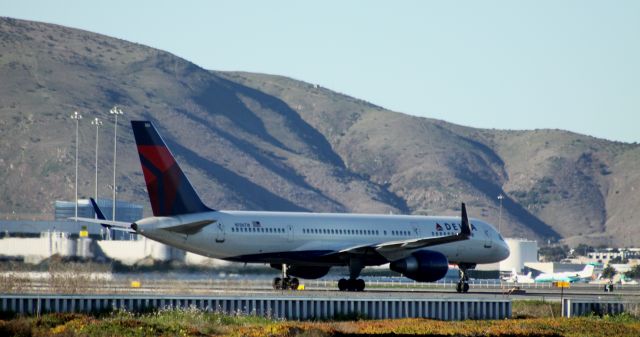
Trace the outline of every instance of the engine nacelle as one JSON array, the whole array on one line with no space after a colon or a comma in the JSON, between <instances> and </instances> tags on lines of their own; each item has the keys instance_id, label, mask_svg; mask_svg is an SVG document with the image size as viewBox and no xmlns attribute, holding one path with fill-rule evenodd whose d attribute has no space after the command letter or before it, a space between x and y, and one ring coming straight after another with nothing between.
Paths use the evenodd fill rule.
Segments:
<instances>
[{"instance_id":1,"label":"engine nacelle","mask_svg":"<svg viewBox=\"0 0 640 337\"><path fill-rule=\"evenodd\" d=\"M435 251L422 250L413 253L408 257L400 260L394 261L390 264L390 269L416 281L423 282L433 282L439 280L445 276L448 270L448 260L443 254Z\"/></svg>"},{"instance_id":2,"label":"engine nacelle","mask_svg":"<svg viewBox=\"0 0 640 337\"><path fill-rule=\"evenodd\" d=\"M331 266L311 266L291 265L287 265L287 273L288 275L305 279L317 279L322 277L329 273ZM281 264L271 264L272 268L281 270L282 266Z\"/></svg>"}]
</instances>

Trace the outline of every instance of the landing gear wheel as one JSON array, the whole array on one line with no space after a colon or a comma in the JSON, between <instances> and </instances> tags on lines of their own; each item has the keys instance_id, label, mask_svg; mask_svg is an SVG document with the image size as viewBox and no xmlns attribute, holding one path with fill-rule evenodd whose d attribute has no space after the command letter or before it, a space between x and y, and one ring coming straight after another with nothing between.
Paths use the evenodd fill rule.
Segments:
<instances>
[{"instance_id":1,"label":"landing gear wheel","mask_svg":"<svg viewBox=\"0 0 640 337\"><path fill-rule=\"evenodd\" d=\"M349 279L340 279L338 282L338 289L341 291L355 291L362 292L365 288L365 281L358 278L364 266L362 259L353 256L348 260L349 274Z\"/></svg>"},{"instance_id":2,"label":"landing gear wheel","mask_svg":"<svg viewBox=\"0 0 640 337\"><path fill-rule=\"evenodd\" d=\"M338 282L338 287L340 291L356 291L360 292L364 290L366 285L364 280L360 279L340 279Z\"/></svg>"},{"instance_id":3,"label":"landing gear wheel","mask_svg":"<svg viewBox=\"0 0 640 337\"><path fill-rule=\"evenodd\" d=\"M338 281L338 287L339 291L346 291L348 287L348 281L345 279L343 278Z\"/></svg>"},{"instance_id":4,"label":"landing gear wheel","mask_svg":"<svg viewBox=\"0 0 640 337\"><path fill-rule=\"evenodd\" d=\"M299 280L297 278L293 278L290 280L289 287L292 290L297 290L299 285Z\"/></svg>"},{"instance_id":5,"label":"landing gear wheel","mask_svg":"<svg viewBox=\"0 0 640 337\"><path fill-rule=\"evenodd\" d=\"M365 281L362 279L358 279L354 281L355 287L355 291L362 292L365 288Z\"/></svg>"},{"instance_id":6,"label":"landing gear wheel","mask_svg":"<svg viewBox=\"0 0 640 337\"><path fill-rule=\"evenodd\" d=\"M272 282L273 288L273 289L278 290L282 289L282 279L278 277L277 277L273 279L273 284Z\"/></svg>"},{"instance_id":7,"label":"landing gear wheel","mask_svg":"<svg viewBox=\"0 0 640 337\"><path fill-rule=\"evenodd\" d=\"M458 265L459 269L459 273L460 277L459 281L456 286L456 291L459 293L467 293L469 290L469 286L468 282L469 280L469 276L467 272L470 268L471 269L475 268L475 265L471 264L460 264Z\"/></svg>"}]
</instances>

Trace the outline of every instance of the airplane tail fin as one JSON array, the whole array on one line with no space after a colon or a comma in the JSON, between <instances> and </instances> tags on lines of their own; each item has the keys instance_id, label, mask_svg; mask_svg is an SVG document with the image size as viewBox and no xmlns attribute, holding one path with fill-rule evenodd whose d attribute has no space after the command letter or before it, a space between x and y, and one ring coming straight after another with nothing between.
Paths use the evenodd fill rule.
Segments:
<instances>
[{"instance_id":1,"label":"airplane tail fin","mask_svg":"<svg viewBox=\"0 0 640 337\"><path fill-rule=\"evenodd\" d=\"M106 218L101 210L94 199L90 197L90 201L91 203L97 218L97 219L102 220L106 220ZM107 225L102 225L105 226Z\"/></svg>"},{"instance_id":2,"label":"airplane tail fin","mask_svg":"<svg viewBox=\"0 0 640 337\"><path fill-rule=\"evenodd\" d=\"M580 272L580 277L583 278L588 278L592 277L595 268L593 265L589 264L584 267L583 271Z\"/></svg>"},{"instance_id":3,"label":"airplane tail fin","mask_svg":"<svg viewBox=\"0 0 640 337\"><path fill-rule=\"evenodd\" d=\"M143 172L154 216L170 216L211 211L201 200L157 131L150 121L131 121L132 127Z\"/></svg>"},{"instance_id":4,"label":"airplane tail fin","mask_svg":"<svg viewBox=\"0 0 640 337\"><path fill-rule=\"evenodd\" d=\"M100 220L106 220L106 218L105 216L97 204L97 202L92 198L90 198L90 201L94 210L97 219ZM102 223L100 223L101 226L106 229L109 230L113 227L112 226L108 224Z\"/></svg>"}]
</instances>

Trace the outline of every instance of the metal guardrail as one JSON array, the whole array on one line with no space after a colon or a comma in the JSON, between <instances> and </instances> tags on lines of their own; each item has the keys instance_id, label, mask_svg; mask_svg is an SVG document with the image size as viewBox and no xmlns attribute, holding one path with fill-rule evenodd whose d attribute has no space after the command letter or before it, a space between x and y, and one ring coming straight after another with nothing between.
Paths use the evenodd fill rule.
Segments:
<instances>
[{"instance_id":1,"label":"metal guardrail","mask_svg":"<svg viewBox=\"0 0 640 337\"><path fill-rule=\"evenodd\" d=\"M25 314L38 315L45 312L92 312L110 310L144 311L169 308L192 309L221 312L229 314L255 315L294 320L327 319L343 316L355 316L373 319L414 318L418 317L442 320L486 319L502 319L511 317L512 307L510 300L461 299L413 299L401 298L395 299L323 298L266 296L258 297L225 297L179 296L93 295L0 295L0 310Z\"/></svg>"},{"instance_id":2,"label":"metal guardrail","mask_svg":"<svg viewBox=\"0 0 640 337\"><path fill-rule=\"evenodd\" d=\"M562 301L562 317L568 317L594 315L602 316L607 315L615 315L623 313L627 313L635 317L640 317L640 302L633 302L621 300L590 300L567 298Z\"/></svg>"}]
</instances>

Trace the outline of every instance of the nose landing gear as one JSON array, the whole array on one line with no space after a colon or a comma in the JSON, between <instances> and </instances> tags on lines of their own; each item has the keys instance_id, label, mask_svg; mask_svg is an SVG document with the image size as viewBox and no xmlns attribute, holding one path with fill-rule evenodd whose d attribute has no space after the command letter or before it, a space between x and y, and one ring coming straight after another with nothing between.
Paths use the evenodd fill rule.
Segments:
<instances>
[{"instance_id":1,"label":"nose landing gear","mask_svg":"<svg viewBox=\"0 0 640 337\"><path fill-rule=\"evenodd\" d=\"M469 290L468 277L467 270L472 267L468 265L461 264L457 267L459 267L459 271L460 279L456 286L456 291L459 293L467 293Z\"/></svg>"}]
</instances>

